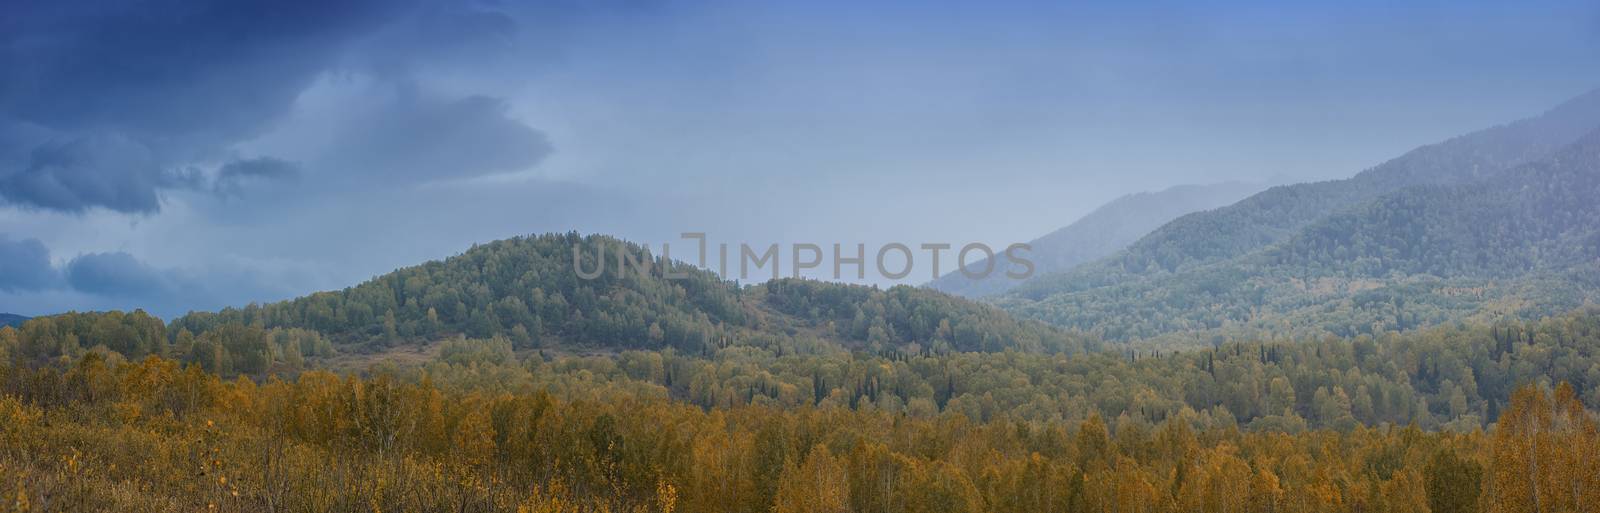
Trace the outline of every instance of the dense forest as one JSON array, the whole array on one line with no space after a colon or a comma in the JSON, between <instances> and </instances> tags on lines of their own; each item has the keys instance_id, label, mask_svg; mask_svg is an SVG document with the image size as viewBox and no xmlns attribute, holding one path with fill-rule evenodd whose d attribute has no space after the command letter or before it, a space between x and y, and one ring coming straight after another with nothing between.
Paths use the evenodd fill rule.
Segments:
<instances>
[{"instance_id":1,"label":"dense forest","mask_svg":"<svg viewBox=\"0 0 1600 513\"><path fill-rule=\"evenodd\" d=\"M1582 402L1600 408L1600 310L1588 310L1539 321L1508 321L1482 326L1448 326L1412 332L1339 339L1232 342L1214 348L1173 353L1101 351L1069 355L1017 351L925 353L847 351L836 345L730 345L709 354L638 350L588 356L550 350L519 350L504 336L481 339L455 338L436 343L435 360L460 365L516 365L538 376L582 376L583 383L622 383L649 388L660 396L708 408L754 405L787 408L826 406L878 410L924 417L954 411L979 422L1005 418L1044 422L1077 422L1093 416L1153 424L1174 416L1191 414L1221 425L1285 430L1415 424L1424 428L1469 431L1489 424L1504 407L1513 387L1524 382L1571 382ZM163 330L160 320L143 314L99 313L37 318L20 329L0 328L0 355L20 368L63 366L92 354L112 363L157 356L227 377L289 375L321 367L340 352L316 332L292 328L263 328L232 324L191 336L184 328Z\"/></svg>"},{"instance_id":2,"label":"dense forest","mask_svg":"<svg viewBox=\"0 0 1600 513\"><path fill-rule=\"evenodd\" d=\"M1591 412L1599 381L1600 311L1542 321L1313 344L1233 344L1211 351L1166 355L979 353L886 357L859 353L779 357L754 347L723 347L712 360L682 357L672 349L607 356L557 356L514 352L506 339L448 341L430 361L412 364L379 363L357 376L315 370L223 376L155 353L133 360L103 344L30 364L22 341L135 329L152 321L138 314L91 316L0 331L0 496L8 508L24 511L143 510L295 511L416 510L586 512L601 511L1182 512L1578 512L1600 508L1600 431ZM793 380L842 384L825 395L790 385Z\"/></svg>"},{"instance_id":3,"label":"dense forest","mask_svg":"<svg viewBox=\"0 0 1600 513\"><path fill-rule=\"evenodd\" d=\"M1163 346L1192 346L1229 338L1375 334L1470 319L1489 321L1503 317L1532 318L1557 314L1595 301L1600 292L1600 204L1592 199L1600 196L1600 133L1593 133L1545 158L1463 184L1413 186L1309 223L1282 241L1215 263L1168 260L1158 251L1140 264L1121 256L1089 266L1119 266L1073 285L1071 277L1042 277L999 303L1013 313L1092 333L1109 341L1141 340ZM1185 249L1170 253L1184 260L1203 253ZM1149 276L1127 277L1131 269L1154 270ZM1103 269L1074 271L1087 277Z\"/></svg>"}]
</instances>

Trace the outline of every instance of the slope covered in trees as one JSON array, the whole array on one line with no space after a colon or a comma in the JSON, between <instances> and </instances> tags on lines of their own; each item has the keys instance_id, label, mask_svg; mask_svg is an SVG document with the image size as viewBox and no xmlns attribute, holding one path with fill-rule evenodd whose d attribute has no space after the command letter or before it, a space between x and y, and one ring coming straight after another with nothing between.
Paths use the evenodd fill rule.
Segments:
<instances>
[{"instance_id":1,"label":"slope covered in trees","mask_svg":"<svg viewBox=\"0 0 1600 513\"><path fill-rule=\"evenodd\" d=\"M1262 189L1261 185L1239 182L1229 182L1209 185L1180 185L1156 192L1145 192L1123 196L1094 210L1077 221L1028 243L1032 249L1027 256L1035 265L1035 276L1041 276L1067 271L1079 265L1113 254L1159 227L1183 215L1229 205ZM930 288L966 297L988 296L1009 290L1022 282L995 276L974 280L956 270L929 283ZM981 269L986 265L982 260L968 263L970 268Z\"/></svg>"},{"instance_id":2,"label":"slope covered in trees","mask_svg":"<svg viewBox=\"0 0 1600 513\"><path fill-rule=\"evenodd\" d=\"M1188 270L1242 256L1290 238L1312 224L1331 215L1359 207L1382 196L1413 186L1461 184L1483 179L1512 168L1544 159L1600 126L1600 91L1594 91L1569 101L1537 117L1503 125L1420 148L1347 179L1274 187L1226 207L1184 216L1143 237L1127 249L1102 260L1067 272L1032 279L1013 290L1015 297L1034 300Z\"/></svg>"},{"instance_id":3,"label":"slope covered in trees","mask_svg":"<svg viewBox=\"0 0 1600 513\"><path fill-rule=\"evenodd\" d=\"M714 361L682 359L671 350L596 357L515 358L504 340L468 342L420 366L376 368L360 378L313 371L278 377L230 379L154 355L134 363L102 350L36 366L0 358L0 497L21 511L157 510L626 511L1153 512L1480 512L1591 511L1600 506L1600 429L1593 413L1600 314L1592 311L1548 321L1310 344L1245 344L1158 358L980 353L887 358L873 355L764 356L792 366L815 360L860 377L857 402L782 398L731 392L710 407L678 398L677 389L754 377L733 362L761 349L724 348ZM941 409L896 405L905 378L930 371L951 377L962 392ZM987 405L1014 395L1028 399L1010 411ZM15 346L16 330L0 327L0 350ZM1411 392L1386 385L1391 379L1416 380ZM1491 414L1496 422L1481 431L1479 413ZM1068 414L1042 414L1052 401Z\"/></svg>"},{"instance_id":4,"label":"slope covered in trees","mask_svg":"<svg viewBox=\"0 0 1600 513\"><path fill-rule=\"evenodd\" d=\"M1121 340L1160 338L1176 343L1210 342L1218 336L1314 336L1324 332L1345 336L1477 318L1491 319L1501 316L1535 317L1566 311L1594 300L1600 293L1600 201L1600 133L1594 133L1541 161L1530 163L1469 184L1414 186L1312 223L1285 241L1237 258L1151 277L1075 292L1053 294L1038 301L1015 299L1006 304L1012 311Z\"/></svg>"},{"instance_id":5,"label":"slope covered in trees","mask_svg":"<svg viewBox=\"0 0 1600 513\"><path fill-rule=\"evenodd\" d=\"M285 302L191 314L173 321L171 329L200 334L228 325L315 330L346 346L364 345L376 349L407 341L424 342L459 335L476 338L504 337L517 348L594 349L675 349L699 354L734 344L788 348L828 346L875 351L895 350L990 351L1013 349L1036 351L1081 351L1083 340L1036 321L1016 321L997 308L922 289L901 286L886 291L858 286L786 280L745 288L705 271L674 264L671 269L641 246L602 236L550 234L481 244L458 256L396 271L342 291L324 292ZM597 276L586 280L573 265L576 250L584 274L600 271Z\"/></svg>"},{"instance_id":6,"label":"slope covered in trees","mask_svg":"<svg viewBox=\"0 0 1600 513\"><path fill-rule=\"evenodd\" d=\"M1584 403L1600 408L1600 311L1591 309L1542 321L1430 329L1409 333L1339 339L1230 342L1215 348L1175 353L1140 351L1046 354L1009 351L996 353L796 352L782 346L726 346L709 354L640 350L590 356L515 350L506 338L447 340L427 357L438 363L486 370L464 380L499 391L526 386L574 392L611 387L638 389L709 409L752 405L786 409L813 407L887 411L921 418L952 412L977 421L1079 422L1093 416L1153 424L1178 415L1196 415L1209 422L1260 430L1347 429L1357 425L1415 424L1422 428L1470 431L1493 421L1504 408L1513 387L1524 382L1571 382ZM162 356L225 377L289 376L330 365L334 351L325 339L308 330L231 325L194 336L160 337L159 321L144 315L112 313L40 318L18 330L0 327L0 360L18 369L59 368L92 356L113 364ZM416 358L399 358L366 371L412 368L436 379L454 379L449 366L420 365ZM120 332L116 337L149 342L85 345L82 341ZM532 373L524 378L489 370L500 366ZM15 377L14 387L53 376Z\"/></svg>"}]
</instances>

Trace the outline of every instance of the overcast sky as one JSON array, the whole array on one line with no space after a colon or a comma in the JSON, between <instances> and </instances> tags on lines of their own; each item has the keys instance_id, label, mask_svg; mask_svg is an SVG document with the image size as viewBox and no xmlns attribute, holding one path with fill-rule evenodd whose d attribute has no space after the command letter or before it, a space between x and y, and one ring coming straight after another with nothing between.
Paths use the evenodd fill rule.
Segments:
<instances>
[{"instance_id":1,"label":"overcast sky","mask_svg":"<svg viewBox=\"0 0 1600 513\"><path fill-rule=\"evenodd\" d=\"M34 315L70 310L144 307L164 316L348 286L391 269L461 252L473 243L545 231L601 232L656 245L692 230L729 243L1018 242L1041 236L1121 194L1187 183L1324 179L1348 176L1411 148L1535 113L1600 85L1600 8L1589 2L1425 2L1397 8L1382 2L1141 3L847 2L672 2L182 1L68 2L23 0L0 12L0 311Z\"/></svg>"}]
</instances>

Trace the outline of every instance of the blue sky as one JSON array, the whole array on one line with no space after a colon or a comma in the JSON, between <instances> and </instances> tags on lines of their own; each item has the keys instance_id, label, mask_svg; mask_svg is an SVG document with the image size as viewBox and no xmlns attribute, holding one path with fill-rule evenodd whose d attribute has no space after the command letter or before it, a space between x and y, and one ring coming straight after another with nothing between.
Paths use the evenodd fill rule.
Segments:
<instances>
[{"instance_id":1,"label":"blue sky","mask_svg":"<svg viewBox=\"0 0 1600 513\"><path fill-rule=\"evenodd\" d=\"M0 213L0 312L39 314L64 310L145 307L165 316L343 287L393 268L460 252L475 242L546 231L604 232L655 244L695 230L727 242L988 242L998 246L1048 233L1117 195L1187 183L1327 179L1347 176L1419 145L1533 114L1600 85L1600 6L1578 2L1485 3L1463 2L1194 3L924 2L410 2L21 2L0 20Z\"/></svg>"}]
</instances>

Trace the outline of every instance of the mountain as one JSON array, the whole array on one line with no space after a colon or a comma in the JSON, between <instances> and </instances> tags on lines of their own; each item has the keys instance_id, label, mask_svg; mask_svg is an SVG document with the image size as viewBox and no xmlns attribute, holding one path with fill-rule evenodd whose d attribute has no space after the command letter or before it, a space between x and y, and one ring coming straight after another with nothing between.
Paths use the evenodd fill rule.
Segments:
<instances>
[{"instance_id":1,"label":"mountain","mask_svg":"<svg viewBox=\"0 0 1600 513\"><path fill-rule=\"evenodd\" d=\"M1124 248L1148 233L1182 215L1228 205L1261 190L1262 186L1248 183L1228 182L1208 185L1180 185L1156 192L1142 192L1123 196L1104 205L1069 225L1029 242L1031 249L1029 257L1035 265L1035 275L1040 276L1069 270L1078 265L1104 257ZM1004 292L1018 285L1020 281L991 276L985 279L974 280L957 270L930 282L927 286L940 291L967 297L983 297ZM980 269L986 267L984 261L968 262L969 268Z\"/></svg>"},{"instance_id":2,"label":"mountain","mask_svg":"<svg viewBox=\"0 0 1600 513\"><path fill-rule=\"evenodd\" d=\"M1315 221L1280 242L1242 256L1218 262L1181 266L1172 272L1076 291L1053 294L1037 302L1014 297L1002 302L1011 311L1118 340L1155 339L1176 343L1213 342L1229 336L1297 336L1373 334L1476 318L1491 320L1506 316L1536 318L1570 310L1600 298L1600 200L1600 130L1542 159L1464 184L1411 186Z\"/></svg>"},{"instance_id":3,"label":"mountain","mask_svg":"<svg viewBox=\"0 0 1600 513\"><path fill-rule=\"evenodd\" d=\"M1317 221L1410 186L1467 183L1544 158L1600 126L1600 89L1566 102L1540 116L1496 127L1419 148L1348 179L1274 187L1226 207L1187 215L1165 225L1108 258L1061 273L1033 278L1012 290L1016 298L1040 301L1055 294L1070 293L1199 267L1241 256L1287 239Z\"/></svg>"},{"instance_id":4,"label":"mountain","mask_svg":"<svg viewBox=\"0 0 1600 513\"><path fill-rule=\"evenodd\" d=\"M4 313L0 313L0 327L8 326L15 327L19 327L30 318L28 317L14 314Z\"/></svg>"},{"instance_id":5,"label":"mountain","mask_svg":"<svg viewBox=\"0 0 1600 513\"><path fill-rule=\"evenodd\" d=\"M370 348L463 335L476 338L505 337L514 347L602 351L669 348L702 355L732 345L767 347L781 353L831 347L869 351L998 351L1073 352L1085 348L1082 339L1036 321L1019 321L995 307L909 286L886 289L801 280L779 280L745 288L709 272L679 264L671 269L683 277L666 278L665 260L652 256L645 247L608 237L568 233L515 238L478 245L457 256L395 271L341 291L323 292L284 302L187 315L173 321L170 329L200 334L228 325L314 330L341 345ZM601 270L594 279L584 279L574 267L575 253L585 273Z\"/></svg>"}]
</instances>

